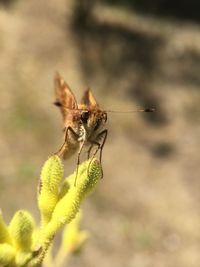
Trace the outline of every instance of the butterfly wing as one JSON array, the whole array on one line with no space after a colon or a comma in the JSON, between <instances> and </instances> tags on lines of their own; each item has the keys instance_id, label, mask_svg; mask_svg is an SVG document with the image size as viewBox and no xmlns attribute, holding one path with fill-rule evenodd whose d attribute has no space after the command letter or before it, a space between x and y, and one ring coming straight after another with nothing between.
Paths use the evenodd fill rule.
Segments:
<instances>
[{"instance_id":1,"label":"butterfly wing","mask_svg":"<svg viewBox=\"0 0 200 267\"><path fill-rule=\"evenodd\" d=\"M99 106L95 98L90 89L89 87L84 93L82 98L81 101L81 105L85 105L87 107L91 108L95 108L99 107Z\"/></svg>"},{"instance_id":2,"label":"butterfly wing","mask_svg":"<svg viewBox=\"0 0 200 267\"><path fill-rule=\"evenodd\" d=\"M56 100L54 104L59 107L60 107L60 109L64 119L65 119L69 110L73 110L78 108L77 102L75 97L72 91L68 85L60 75L59 73L56 73L54 81L55 85L55 92Z\"/></svg>"}]
</instances>

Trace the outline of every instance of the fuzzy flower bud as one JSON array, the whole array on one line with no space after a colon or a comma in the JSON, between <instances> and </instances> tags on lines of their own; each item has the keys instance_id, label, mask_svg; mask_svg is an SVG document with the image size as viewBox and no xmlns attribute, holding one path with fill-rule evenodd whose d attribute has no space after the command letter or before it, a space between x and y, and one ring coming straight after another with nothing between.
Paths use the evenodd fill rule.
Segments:
<instances>
[{"instance_id":1,"label":"fuzzy flower bud","mask_svg":"<svg viewBox=\"0 0 200 267\"><path fill-rule=\"evenodd\" d=\"M83 199L86 195L94 190L99 180L101 179L102 171L100 163L95 159L93 159L92 162L89 160L83 163L79 167L76 187L74 185L74 181L76 177L76 172L71 176L69 178L69 182L71 185L67 192L58 202L53 212L51 220L46 227L44 232L44 236L45 240L50 240L54 235L57 231L59 229L64 225L70 223L71 221L76 215L79 210L81 203Z\"/></svg>"},{"instance_id":2,"label":"fuzzy flower bud","mask_svg":"<svg viewBox=\"0 0 200 267\"><path fill-rule=\"evenodd\" d=\"M20 211L16 212L10 223L9 228L9 230L13 240L13 243L17 251L29 251L31 250L32 240L32 235L34 228L34 222L33 218L29 212L22 210L18 210Z\"/></svg>"},{"instance_id":3,"label":"fuzzy flower bud","mask_svg":"<svg viewBox=\"0 0 200 267\"><path fill-rule=\"evenodd\" d=\"M3 216L1 210L0 213L0 243L10 243L11 245L11 239L10 235L8 231L8 228L4 221Z\"/></svg>"},{"instance_id":4,"label":"fuzzy flower bud","mask_svg":"<svg viewBox=\"0 0 200 267\"><path fill-rule=\"evenodd\" d=\"M51 156L45 163L42 170L41 175L39 192L38 199L38 205L41 213L42 221L43 226L47 224L50 220L55 206L57 203L59 197L58 194L58 190L63 174L63 166L59 157L57 156Z\"/></svg>"}]
</instances>

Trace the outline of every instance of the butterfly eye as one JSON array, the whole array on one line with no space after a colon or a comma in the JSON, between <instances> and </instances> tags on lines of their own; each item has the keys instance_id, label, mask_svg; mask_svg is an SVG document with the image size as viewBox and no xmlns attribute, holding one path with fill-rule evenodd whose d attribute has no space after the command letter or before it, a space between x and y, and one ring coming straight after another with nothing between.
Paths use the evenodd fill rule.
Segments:
<instances>
[{"instance_id":1,"label":"butterfly eye","mask_svg":"<svg viewBox=\"0 0 200 267\"><path fill-rule=\"evenodd\" d=\"M83 111L81 115L81 120L83 123L87 123L89 116L89 111Z\"/></svg>"}]
</instances>

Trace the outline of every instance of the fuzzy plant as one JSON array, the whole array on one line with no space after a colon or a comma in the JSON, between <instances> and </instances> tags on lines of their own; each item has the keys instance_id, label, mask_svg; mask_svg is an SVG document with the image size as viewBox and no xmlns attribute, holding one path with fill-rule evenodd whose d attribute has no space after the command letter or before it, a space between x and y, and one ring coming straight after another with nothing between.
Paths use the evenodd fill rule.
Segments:
<instances>
[{"instance_id":1,"label":"fuzzy plant","mask_svg":"<svg viewBox=\"0 0 200 267\"><path fill-rule=\"evenodd\" d=\"M11 267L33 267L50 266L60 267L70 255L80 249L88 235L86 231L80 231L79 226L81 218L80 206L82 202L95 188L102 175L101 165L97 159L91 159L82 163L78 169L78 177L76 172L68 177L63 182L62 179L64 170L62 162L58 156L54 155L47 160L42 168L37 199L41 218L39 226L36 226L33 216L28 211L20 210L16 212L7 226L0 212L0 266ZM62 240L55 256L52 255L52 249L54 237L61 228L62 230ZM77 177L76 187L74 184Z\"/></svg>"}]
</instances>

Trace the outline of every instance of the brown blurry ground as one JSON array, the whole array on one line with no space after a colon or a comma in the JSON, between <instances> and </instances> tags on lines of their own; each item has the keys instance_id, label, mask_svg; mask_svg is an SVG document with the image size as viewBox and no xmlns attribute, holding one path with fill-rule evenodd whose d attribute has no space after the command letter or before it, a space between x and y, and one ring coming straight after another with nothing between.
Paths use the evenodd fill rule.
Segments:
<instances>
[{"instance_id":1,"label":"brown blurry ground","mask_svg":"<svg viewBox=\"0 0 200 267\"><path fill-rule=\"evenodd\" d=\"M84 88L89 84L104 109L127 110L137 107L156 106L156 113L110 114L108 123L109 135L103 154L104 177L97 190L83 206L84 215L83 227L91 232L91 236L82 254L72 258L67 266L110 267L200 267L200 151L200 28L198 17L180 16L181 12L163 12L162 6L168 1L161 1L157 8L142 8L125 5L120 1L115 5L100 1L78 1L66 0L24 1L0 1L0 159L1 163L0 176L0 206L8 222L15 211L22 208L31 210L39 218L36 201L36 188L41 166L48 156L57 150L62 141L62 123L60 114L52 104L54 100L53 89L53 76L57 69L73 89L77 97L80 97ZM66 175L75 168L76 157L65 163Z\"/></svg>"}]
</instances>

